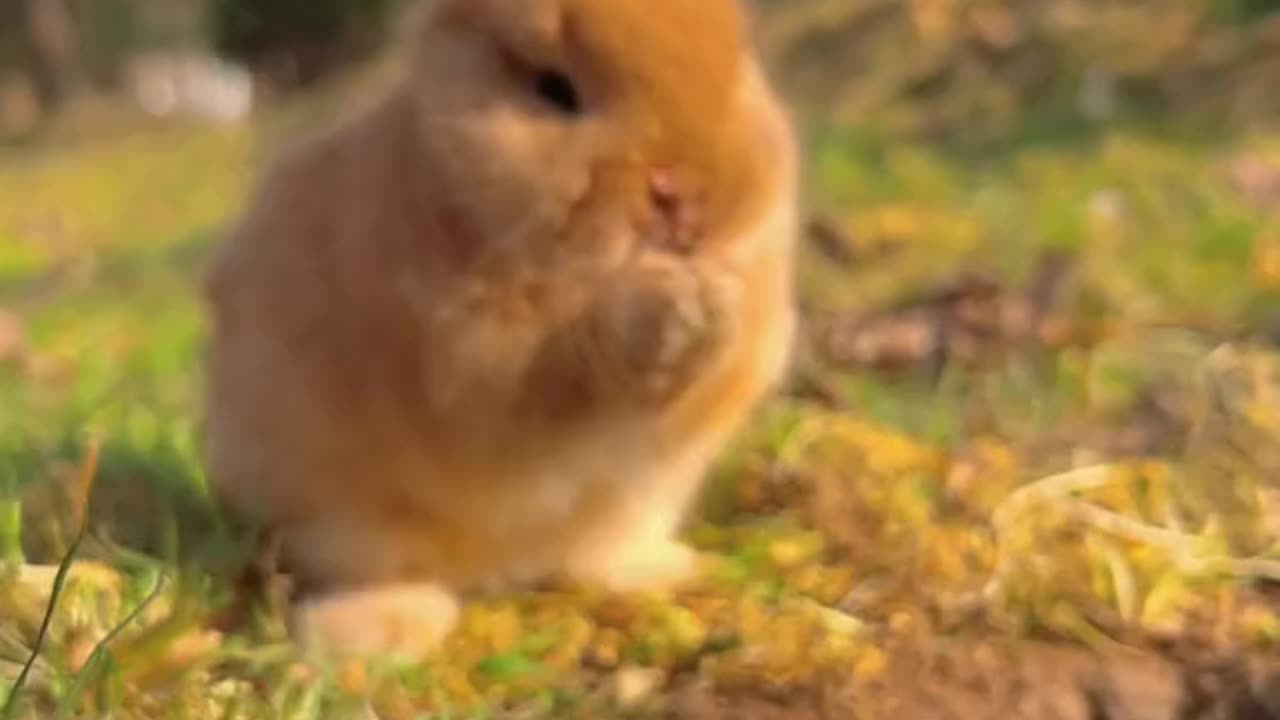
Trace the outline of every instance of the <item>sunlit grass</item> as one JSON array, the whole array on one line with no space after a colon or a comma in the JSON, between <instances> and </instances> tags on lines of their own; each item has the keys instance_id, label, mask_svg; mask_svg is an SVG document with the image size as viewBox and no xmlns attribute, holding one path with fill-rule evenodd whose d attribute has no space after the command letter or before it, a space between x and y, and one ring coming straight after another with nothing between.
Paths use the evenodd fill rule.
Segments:
<instances>
[{"instance_id":1,"label":"sunlit grass","mask_svg":"<svg viewBox=\"0 0 1280 720\"><path fill-rule=\"evenodd\" d=\"M27 360L0 366L0 542L7 573L0 585L0 677L6 686L29 656L48 596L50 575L27 563L56 563L69 548L77 505L66 489L85 459L89 430L103 441L83 558L103 562L69 578L16 717L276 717L355 717L370 694L382 717L494 717L519 707L535 717L602 717L613 703L658 708L665 681L692 672L721 687L796 686L833 675L855 685L883 673L887 636L977 623L1011 632L1048 631L1094 645L1210 628L1219 642L1268 647L1280 634L1280 621L1251 591L1251 581L1274 572L1275 504L1265 480L1280 434L1275 404L1258 403L1270 386L1238 377L1248 367L1265 380L1268 354L1239 350L1229 368L1210 362L1218 330L1234 331L1279 305L1276 287L1256 267L1271 221L1230 187L1219 167L1227 148L1193 147L1117 132L1087 146L1029 148L976 165L918 146L857 142L842 134L814 143L813 196L864 247L892 246L897 252L842 269L805 250L804 289L809 304L841 313L878 305L975 264L1022 283L1041 248L1077 250L1083 269L1064 316L1111 327L1099 344L1019 357L987 373L945 372L941 384L824 367L842 405L834 409L783 398L771 405L720 468L689 539L722 560L699 586L674 598L613 598L547 593L496 599L471 607L446 651L418 668L312 668L292 656L277 618L264 618L242 636L225 638L209 631L210 613L230 592L220 564L235 546L210 507L200 465L198 415L202 326L194 281L201 258L234 210L252 165L249 132L188 129L0 161L0 309L19 313L31 337ZM1234 441L1206 436L1151 458L1084 455L1100 433L1143 421L1134 404L1151 387L1170 388L1195 409L1187 418L1203 427L1240 427L1251 453L1219 466L1212 461ZM1061 474L1074 465L1092 466L1078 486ZM1163 323L1209 329L1188 334L1155 328ZM94 648L114 630L91 670L83 671ZM162 593L126 624L164 577Z\"/></svg>"}]
</instances>

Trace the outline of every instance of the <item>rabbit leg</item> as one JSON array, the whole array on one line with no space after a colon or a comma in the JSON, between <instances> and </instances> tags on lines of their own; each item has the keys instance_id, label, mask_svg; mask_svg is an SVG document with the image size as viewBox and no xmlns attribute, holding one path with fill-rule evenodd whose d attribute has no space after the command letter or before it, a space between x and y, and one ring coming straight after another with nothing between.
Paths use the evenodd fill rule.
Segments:
<instances>
[{"instance_id":1,"label":"rabbit leg","mask_svg":"<svg viewBox=\"0 0 1280 720\"><path fill-rule=\"evenodd\" d=\"M695 579L711 560L678 540L681 521L706 463L698 462L667 470L660 478L661 484L649 485L649 492L637 493L634 486L625 488L595 507L591 522L568 553L564 571L573 581L615 592L674 589Z\"/></svg>"},{"instance_id":2,"label":"rabbit leg","mask_svg":"<svg viewBox=\"0 0 1280 720\"><path fill-rule=\"evenodd\" d=\"M333 592L317 598L301 602L294 610L293 623L301 645L308 654L351 656L385 655L413 660L420 659L435 649L456 624L460 609L457 597L442 585L425 583L404 583Z\"/></svg>"}]
</instances>

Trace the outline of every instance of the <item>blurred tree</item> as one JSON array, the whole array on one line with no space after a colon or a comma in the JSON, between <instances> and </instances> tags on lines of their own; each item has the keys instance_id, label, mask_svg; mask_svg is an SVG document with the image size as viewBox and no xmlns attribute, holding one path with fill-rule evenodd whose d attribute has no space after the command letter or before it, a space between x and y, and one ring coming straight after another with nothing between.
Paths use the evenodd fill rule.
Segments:
<instances>
[{"instance_id":1,"label":"blurred tree","mask_svg":"<svg viewBox=\"0 0 1280 720\"><path fill-rule=\"evenodd\" d=\"M87 78L97 85L109 87L116 85L121 79L121 75L130 55L144 45L143 41L140 15L145 0L73 0L74 8L81 30L81 61ZM167 0L176 5L179 0Z\"/></svg>"},{"instance_id":2,"label":"blurred tree","mask_svg":"<svg viewBox=\"0 0 1280 720\"><path fill-rule=\"evenodd\" d=\"M246 64L259 77L278 89L290 90L308 87L349 63L366 58L374 52L385 38L389 17L401 0L210 0L210 23L215 49L226 57Z\"/></svg>"},{"instance_id":3,"label":"blurred tree","mask_svg":"<svg viewBox=\"0 0 1280 720\"><path fill-rule=\"evenodd\" d=\"M54 114L62 108L72 93L78 80L78 44L76 26L71 8L65 0L0 0L0 28L7 28L0 43L10 44L14 51L11 59L17 62L27 77L43 112L48 115Z\"/></svg>"},{"instance_id":4,"label":"blurred tree","mask_svg":"<svg viewBox=\"0 0 1280 720\"><path fill-rule=\"evenodd\" d=\"M77 80L77 38L74 20L70 9L65 0L25 0L25 23L29 73L41 105L46 112L55 112L61 108L70 95Z\"/></svg>"}]
</instances>

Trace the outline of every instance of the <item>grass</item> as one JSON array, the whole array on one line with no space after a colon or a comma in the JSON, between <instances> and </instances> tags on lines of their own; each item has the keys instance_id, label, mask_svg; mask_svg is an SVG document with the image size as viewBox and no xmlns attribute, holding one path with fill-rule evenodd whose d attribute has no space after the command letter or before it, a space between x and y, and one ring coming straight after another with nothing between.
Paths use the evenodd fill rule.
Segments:
<instances>
[{"instance_id":1,"label":"grass","mask_svg":"<svg viewBox=\"0 0 1280 720\"><path fill-rule=\"evenodd\" d=\"M1200 144L1114 130L1080 143L1027 145L984 160L834 130L817 133L812 144L812 199L848 231L854 249L894 249L844 268L805 248L802 281L807 304L837 317L880 306L976 265L1016 287L1045 248L1070 249L1082 263L1069 299L1055 315L1089 339L1041 348L1017 347L999 363L983 368L948 367L937 382L820 362L808 369L835 389L825 405L787 394L771 404L717 471L689 540L724 559L699 586L674 598L528 593L471 606L446 651L415 668L312 667L291 653L278 618L264 615L233 637L210 628L231 590L224 570L238 557L238 541L210 506L199 459L197 426L203 321L193 291L198 264L239 201L253 158L253 136L246 130L169 129L102 143L0 156L0 308L21 317L31 346L25 360L0 367L0 689L9 687L32 658L21 692L0 694L5 717L428 718L647 716L663 708L669 688L694 676L722 692L765 687L784 695L822 681L855 691L885 675L893 638L980 632L1047 634L1100 648L1186 636L1234 653L1275 646L1280 619L1259 589L1261 581L1280 579L1274 479L1280 438L1275 355L1264 346L1225 340L1258 328L1280 307L1275 219L1232 187L1221 168L1227 157L1276 155L1280 141L1266 137ZM1152 424L1151 397L1173 398L1175 439L1137 450L1107 450L1117 435ZM95 446L101 440L88 501L75 492ZM51 570L75 548L78 561L56 580ZM76 520L87 506L89 532L79 543Z\"/></svg>"}]
</instances>

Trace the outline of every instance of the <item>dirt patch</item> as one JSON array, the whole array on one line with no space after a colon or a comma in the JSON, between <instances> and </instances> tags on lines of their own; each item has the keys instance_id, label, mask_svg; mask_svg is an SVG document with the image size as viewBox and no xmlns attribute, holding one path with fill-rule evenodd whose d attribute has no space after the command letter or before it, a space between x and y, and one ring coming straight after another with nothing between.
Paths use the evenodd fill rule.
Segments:
<instances>
[{"instance_id":1,"label":"dirt patch","mask_svg":"<svg viewBox=\"0 0 1280 720\"><path fill-rule=\"evenodd\" d=\"M900 649L892 654L887 674L873 681L793 690L787 697L763 690L727 692L692 683L675 692L668 717L675 720L1266 720L1280 717L1280 665L1273 660L1200 661L1180 660L1154 653L1121 650L1102 654L1075 647L1045 643L1018 645L1005 641L941 641L926 649Z\"/></svg>"}]
</instances>

